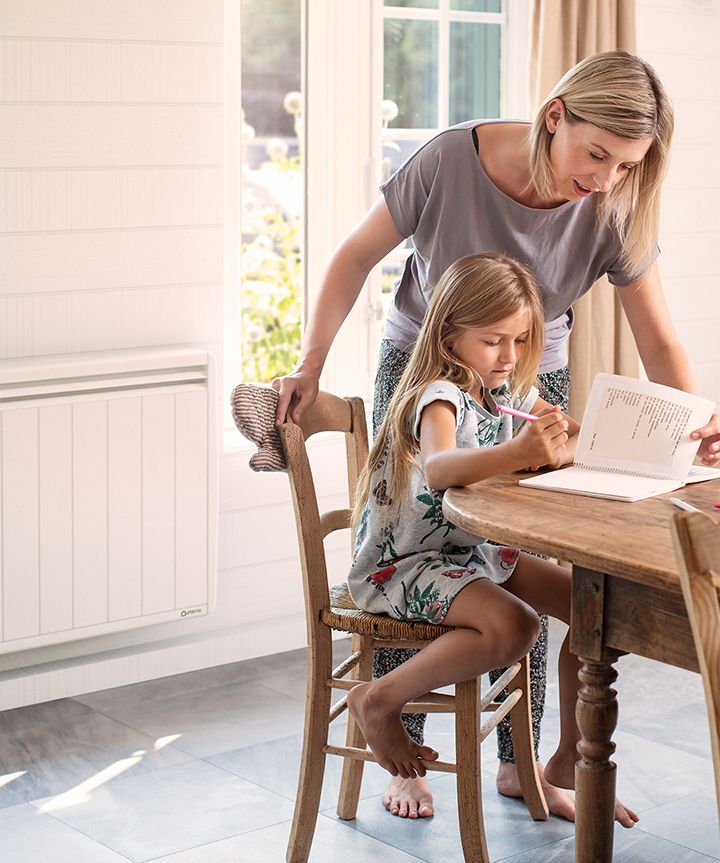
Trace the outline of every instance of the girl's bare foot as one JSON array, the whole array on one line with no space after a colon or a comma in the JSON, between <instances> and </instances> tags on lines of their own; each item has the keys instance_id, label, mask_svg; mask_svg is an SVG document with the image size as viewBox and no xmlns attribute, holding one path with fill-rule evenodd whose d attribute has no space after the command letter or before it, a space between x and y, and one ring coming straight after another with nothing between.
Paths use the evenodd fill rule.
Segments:
<instances>
[{"instance_id":1,"label":"girl's bare foot","mask_svg":"<svg viewBox=\"0 0 720 863\"><path fill-rule=\"evenodd\" d=\"M575 798L574 791L561 788L553 784L546 778L545 770L539 761L537 767L541 784L550 813L570 821L575 821ZM508 762L500 762L496 783L497 791L506 796L517 798L523 797L514 763ZM630 828L639 820L639 816L633 811L616 799L615 810L615 818L623 827Z\"/></svg>"},{"instance_id":2,"label":"girl's bare foot","mask_svg":"<svg viewBox=\"0 0 720 863\"><path fill-rule=\"evenodd\" d=\"M403 779L395 776L389 784L383 797L383 805L393 815L403 818L407 817L412 819L430 817L434 815L433 799L427 779L423 777L417 777L413 779Z\"/></svg>"},{"instance_id":3,"label":"girl's bare foot","mask_svg":"<svg viewBox=\"0 0 720 863\"><path fill-rule=\"evenodd\" d=\"M348 707L358 724L368 745L375 756L377 762L394 776L399 776L405 779L412 779L418 776L424 776L426 771L419 759L436 760L439 754L429 747L420 745L411 740L402 723L400 714L388 709L388 705L377 694L377 682L356 685L348 694Z\"/></svg>"}]
</instances>

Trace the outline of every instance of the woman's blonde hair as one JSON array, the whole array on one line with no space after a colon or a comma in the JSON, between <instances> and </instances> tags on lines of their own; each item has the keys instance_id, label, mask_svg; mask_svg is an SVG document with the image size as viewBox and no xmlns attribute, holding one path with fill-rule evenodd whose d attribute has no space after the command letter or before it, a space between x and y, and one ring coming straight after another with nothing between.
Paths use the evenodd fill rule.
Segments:
<instances>
[{"instance_id":1,"label":"woman's blonde hair","mask_svg":"<svg viewBox=\"0 0 720 863\"><path fill-rule=\"evenodd\" d=\"M550 161L550 146L553 136L546 126L546 113L551 100L560 99L564 104L566 120L570 123L589 123L621 138L636 140L652 137L652 142L644 158L608 192L602 195L598 208L598 219L616 229L623 243L622 262L632 271L639 271L654 251L657 241L661 184L666 170L674 125L673 109L659 78L651 66L639 57L619 51L596 54L578 63L563 76L537 112L530 134L531 182L540 195L551 196L553 189Z\"/></svg>"},{"instance_id":2,"label":"woman's blonde hair","mask_svg":"<svg viewBox=\"0 0 720 863\"><path fill-rule=\"evenodd\" d=\"M386 484L384 497L388 503L400 505L407 495L411 468L415 466L419 443L414 437L413 424L419 400L428 384L437 379L448 381L467 391L484 384L477 372L457 358L453 352L453 345L464 329L486 328L522 311L529 313L529 330L526 343L509 378L510 387L516 394L525 395L535 381L544 346L544 311L537 284L528 271L515 260L495 252L484 252L460 258L447 269L436 286L408 365L399 382L371 450L367 464L358 482L352 522L357 526L367 501L373 472L383 464Z\"/></svg>"}]
</instances>

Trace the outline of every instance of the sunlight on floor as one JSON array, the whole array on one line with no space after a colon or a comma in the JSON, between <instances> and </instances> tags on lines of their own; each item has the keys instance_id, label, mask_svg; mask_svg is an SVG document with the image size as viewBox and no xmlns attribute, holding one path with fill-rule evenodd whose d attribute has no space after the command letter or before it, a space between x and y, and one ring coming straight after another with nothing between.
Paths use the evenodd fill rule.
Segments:
<instances>
[{"instance_id":1,"label":"sunlight on floor","mask_svg":"<svg viewBox=\"0 0 720 863\"><path fill-rule=\"evenodd\" d=\"M177 740L183 735L180 734L172 734L174 735L169 735L158 738L155 742L154 747L155 751L160 750L169 745L173 743Z\"/></svg>"},{"instance_id":2,"label":"sunlight on floor","mask_svg":"<svg viewBox=\"0 0 720 863\"><path fill-rule=\"evenodd\" d=\"M13 773L9 773L4 775L0 775L0 787L4 787L14 780L26 774L28 772L23 770L24 771L18 771Z\"/></svg>"},{"instance_id":3,"label":"sunlight on floor","mask_svg":"<svg viewBox=\"0 0 720 863\"><path fill-rule=\"evenodd\" d=\"M138 750L127 758L119 760L73 788L55 797L38 807L39 812L48 813L80 804L88 800L92 792L107 782L120 775L141 761L146 752L145 750Z\"/></svg>"}]
</instances>

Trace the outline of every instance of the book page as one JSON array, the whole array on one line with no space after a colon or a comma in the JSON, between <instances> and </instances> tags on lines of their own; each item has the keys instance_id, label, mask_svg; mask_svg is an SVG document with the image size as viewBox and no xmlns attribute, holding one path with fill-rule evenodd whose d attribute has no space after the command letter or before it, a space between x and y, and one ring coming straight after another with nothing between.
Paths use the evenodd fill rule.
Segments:
<instances>
[{"instance_id":1,"label":"book page","mask_svg":"<svg viewBox=\"0 0 720 863\"><path fill-rule=\"evenodd\" d=\"M555 491L627 501L635 501L672 491L682 486L682 481L652 479L633 475L609 473L573 466L519 480L520 485Z\"/></svg>"},{"instance_id":2,"label":"book page","mask_svg":"<svg viewBox=\"0 0 720 863\"><path fill-rule=\"evenodd\" d=\"M707 467L702 465L698 465L692 464L684 483L689 484L707 481L708 480L720 478L720 469Z\"/></svg>"},{"instance_id":3,"label":"book page","mask_svg":"<svg viewBox=\"0 0 720 863\"><path fill-rule=\"evenodd\" d=\"M577 464L684 480L700 443L689 439L690 432L706 423L715 408L711 401L662 385L616 375L600 374L595 378L581 427L575 460Z\"/></svg>"}]
</instances>

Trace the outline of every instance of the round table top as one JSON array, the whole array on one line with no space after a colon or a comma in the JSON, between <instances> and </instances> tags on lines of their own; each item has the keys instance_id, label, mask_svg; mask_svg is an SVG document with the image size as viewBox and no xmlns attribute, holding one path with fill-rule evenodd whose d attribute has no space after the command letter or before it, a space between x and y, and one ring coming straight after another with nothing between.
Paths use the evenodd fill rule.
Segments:
<instances>
[{"instance_id":1,"label":"round table top","mask_svg":"<svg viewBox=\"0 0 720 863\"><path fill-rule=\"evenodd\" d=\"M679 587L670 527L672 516L681 511L669 501L672 496L680 498L710 514L720 514L713 506L720 498L720 479L688 485L671 493L631 503L518 486L518 480L529 474L516 473L498 476L467 487L447 489L443 505L446 517L455 524L497 542L540 553L597 571L621 576L650 585Z\"/></svg>"}]
</instances>

